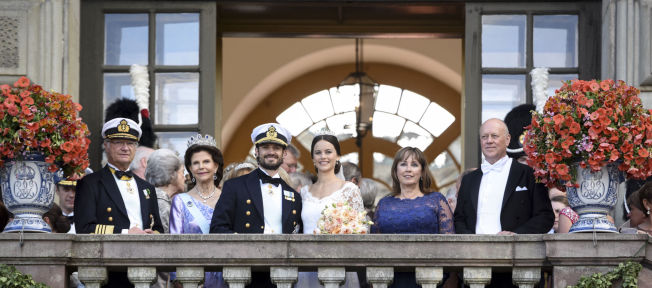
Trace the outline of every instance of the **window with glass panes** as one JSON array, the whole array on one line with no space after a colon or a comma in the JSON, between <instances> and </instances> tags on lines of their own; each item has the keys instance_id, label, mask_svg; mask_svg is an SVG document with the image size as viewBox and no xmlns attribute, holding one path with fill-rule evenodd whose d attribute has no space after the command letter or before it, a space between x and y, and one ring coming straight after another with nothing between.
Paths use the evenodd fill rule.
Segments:
<instances>
[{"instance_id":1,"label":"window with glass panes","mask_svg":"<svg viewBox=\"0 0 652 288\"><path fill-rule=\"evenodd\" d=\"M535 67L549 67L549 94L554 94L554 90L561 86L562 81L578 78L579 68L578 57L578 15L558 14L543 15L523 14L496 14L482 16L482 122L492 118L503 119L507 113L515 106L525 103L532 103L531 77L529 73Z\"/></svg>"},{"instance_id":2,"label":"window with glass panes","mask_svg":"<svg viewBox=\"0 0 652 288\"><path fill-rule=\"evenodd\" d=\"M562 85L562 81L574 79L592 79L598 77L600 69L600 1L586 2L550 3L517 2L503 3L466 3L465 58L465 130L464 134L465 150L464 167L477 167L481 158L479 146L478 131L480 124L490 118L504 119L505 115L515 106L526 103L533 103L530 70L539 67L549 67L549 83L548 94L552 95Z\"/></svg>"},{"instance_id":3,"label":"window with glass panes","mask_svg":"<svg viewBox=\"0 0 652 288\"><path fill-rule=\"evenodd\" d=\"M103 2L90 2L82 4L82 47L82 65L81 69L82 91L91 96L81 98L86 111L82 111L91 130L96 135L91 141L102 141L95 129L101 129L105 109L118 98L135 99L129 70L132 63L147 67L149 79L149 111L154 130L157 134L159 148L169 148L183 154L186 148L186 140L199 132L213 134L215 130L213 108L215 101L215 73L216 41L204 41L200 39L215 39L214 3L169 2L158 4L151 2L139 2L127 7L123 3L107 1ZM91 161L97 164L98 148L92 146Z\"/></svg>"}]
</instances>

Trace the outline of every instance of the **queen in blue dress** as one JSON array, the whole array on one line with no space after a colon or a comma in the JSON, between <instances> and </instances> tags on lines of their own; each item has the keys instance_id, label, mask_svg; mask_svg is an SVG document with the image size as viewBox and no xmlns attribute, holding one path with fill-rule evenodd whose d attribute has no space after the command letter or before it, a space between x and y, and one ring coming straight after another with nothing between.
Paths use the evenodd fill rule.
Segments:
<instances>
[{"instance_id":1,"label":"queen in blue dress","mask_svg":"<svg viewBox=\"0 0 652 288\"><path fill-rule=\"evenodd\" d=\"M378 202L373 221L372 233L395 234L455 234L453 214L445 197L441 193L432 191L433 177L429 171L425 155L418 148L406 147L399 150L395 156L391 172L393 182L392 193ZM414 273L395 272L394 281L390 287L420 287L416 282ZM449 277L449 283L445 283L446 287L454 287L457 283L457 276Z\"/></svg>"},{"instance_id":2,"label":"queen in blue dress","mask_svg":"<svg viewBox=\"0 0 652 288\"><path fill-rule=\"evenodd\" d=\"M216 146L214 138L208 135L204 136L199 135L191 137L184 158L184 165L192 177L192 183L188 192L177 194L172 201L170 215L170 234L208 234L215 205L220 197L221 191L218 187L222 177L224 164L222 153ZM218 288L227 287L220 272L205 272L204 288Z\"/></svg>"}]
</instances>

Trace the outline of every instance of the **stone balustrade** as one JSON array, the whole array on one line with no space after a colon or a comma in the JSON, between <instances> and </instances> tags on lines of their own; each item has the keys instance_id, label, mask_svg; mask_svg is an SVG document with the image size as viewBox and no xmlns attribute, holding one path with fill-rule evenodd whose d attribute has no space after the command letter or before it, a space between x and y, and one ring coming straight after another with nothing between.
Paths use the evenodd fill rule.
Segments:
<instances>
[{"instance_id":1,"label":"stone balustrade","mask_svg":"<svg viewBox=\"0 0 652 288\"><path fill-rule=\"evenodd\" d=\"M299 271L316 271L325 287L337 287L344 282L345 272L353 271L364 274L373 287L386 287L392 282L394 272L415 271L417 282L424 287L434 287L441 282L444 272L457 271L470 287L484 287L491 279L492 272L511 272L514 283L520 287L533 287L539 280L542 271L553 273L555 287L565 287L576 282L581 275L609 270L625 260L652 264L652 242L647 235L617 234L575 234L502 236L492 235L226 235L81 235L55 234L2 234L0 236L0 262L12 265L53 287L64 287L69 273L78 270L79 278L89 287L98 287L107 278L107 271L126 271L130 280L137 287L146 287L156 278L156 272L176 271L178 279L187 287L194 287L203 279L205 271L222 271L224 279L234 288L243 287L250 282L252 273L260 271L270 272L271 281L281 287L291 287L296 281Z\"/></svg>"}]
</instances>

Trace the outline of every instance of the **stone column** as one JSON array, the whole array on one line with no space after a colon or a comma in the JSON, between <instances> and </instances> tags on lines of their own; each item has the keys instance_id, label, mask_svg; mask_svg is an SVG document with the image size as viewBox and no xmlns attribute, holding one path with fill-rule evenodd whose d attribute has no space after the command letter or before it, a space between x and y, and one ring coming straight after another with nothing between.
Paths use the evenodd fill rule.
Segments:
<instances>
[{"instance_id":1,"label":"stone column","mask_svg":"<svg viewBox=\"0 0 652 288\"><path fill-rule=\"evenodd\" d=\"M106 267L86 267L80 266L82 267L78 267L78 276L79 280L83 282L87 288L100 288L103 283L107 280L107 271Z\"/></svg>"},{"instance_id":2,"label":"stone column","mask_svg":"<svg viewBox=\"0 0 652 288\"><path fill-rule=\"evenodd\" d=\"M156 278L156 267L129 267L127 272L129 281L134 284L135 288L149 288L152 283Z\"/></svg>"},{"instance_id":3,"label":"stone column","mask_svg":"<svg viewBox=\"0 0 652 288\"><path fill-rule=\"evenodd\" d=\"M465 267L463 273L464 278L464 282L472 288L482 288L486 285L490 283L491 279L491 267Z\"/></svg>"},{"instance_id":4,"label":"stone column","mask_svg":"<svg viewBox=\"0 0 652 288\"><path fill-rule=\"evenodd\" d=\"M415 270L416 282L424 288L436 288L441 281L443 277L443 267L416 267Z\"/></svg>"},{"instance_id":5,"label":"stone column","mask_svg":"<svg viewBox=\"0 0 652 288\"><path fill-rule=\"evenodd\" d=\"M176 267L176 279L180 281L184 288L196 288L199 284L204 278L204 267Z\"/></svg>"},{"instance_id":6,"label":"stone column","mask_svg":"<svg viewBox=\"0 0 652 288\"><path fill-rule=\"evenodd\" d=\"M394 275L394 271L393 267L366 267L366 273L367 281L375 288L387 288L387 286L393 282Z\"/></svg>"},{"instance_id":7,"label":"stone column","mask_svg":"<svg viewBox=\"0 0 652 288\"><path fill-rule=\"evenodd\" d=\"M541 267L514 267L512 273L512 278L514 284L519 286L519 288L533 288L535 284L539 283L541 276Z\"/></svg>"},{"instance_id":8,"label":"stone column","mask_svg":"<svg viewBox=\"0 0 652 288\"><path fill-rule=\"evenodd\" d=\"M318 278L325 288L338 288L344 282L345 278L345 267L318 267Z\"/></svg>"},{"instance_id":9,"label":"stone column","mask_svg":"<svg viewBox=\"0 0 652 288\"><path fill-rule=\"evenodd\" d=\"M292 288L293 284L298 281L298 267L270 267L270 276L273 283L277 285L278 288Z\"/></svg>"},{"instance_id":10,"label":"stone column","mask_svg":"<svg viewBox=\"0 0 652 288\"><path fill-rule=\"evenodd\" d=\"M230 288L244 288L246 284L248 284L251 280L251 267L223 267L223 277L228 284Z\"/></svg>"}]
</instances>

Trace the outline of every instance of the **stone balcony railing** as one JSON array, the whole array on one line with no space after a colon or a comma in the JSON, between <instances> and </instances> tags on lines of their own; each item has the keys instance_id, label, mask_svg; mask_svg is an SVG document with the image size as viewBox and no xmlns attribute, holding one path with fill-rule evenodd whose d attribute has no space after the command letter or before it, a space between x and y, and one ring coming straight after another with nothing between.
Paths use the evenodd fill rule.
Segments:
<instances>
[{"instance_id":1,"label":"stone balcony railing","mask_svg":"<svg viewBox=\"0 0 652 288\"><path fill-rule=\"evenodd\" d=\"M418 282L424 287L435 287L445 271L458 271L471 287L482 287L490 281L492 271L511 272L515 283L521 287L531 287L540 280L542 271L552 272L554 287L565 287L576 282L581 275L610 270L619 263L629 260L652 265L652 242L647 235L617 234L577 234L501 236L489 235L246 235L81 235L56 234L0 234L0 263L12 265L52 287L66 287L67 275L73 271L78 271L79 278L90 288L99 287L109 270L127 271L131 281L138 287L149 287L157 271L177 271L178 279L187 287L193 287L202 280L204 271L222 271L225 279L232 288L243 287L250 279L252 271L269 271L273 282L280 287L291 287L299 271L318 271L319 279L328 287L338 287L344 280L345 270L366 273L367 281L377 288L383 287L392 281L394 271L415 271Z\"/></svg>"}]
</instances>

